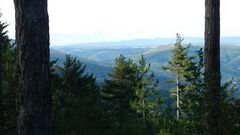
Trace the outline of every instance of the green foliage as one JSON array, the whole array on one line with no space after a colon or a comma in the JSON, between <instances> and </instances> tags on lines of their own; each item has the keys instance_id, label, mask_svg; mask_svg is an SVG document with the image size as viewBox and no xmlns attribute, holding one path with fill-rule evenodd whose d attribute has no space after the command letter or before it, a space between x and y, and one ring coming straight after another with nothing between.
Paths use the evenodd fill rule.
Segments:
<instances>
[{"instance_id":1,"label":"green foliage","mask_svg":"<svg viewBox=\"0 0 240 135\"><path fill-rule=\"evenodd\" d=\"M240 97L235 95L238 90L239 92L239 84L235 83L233 83L237 81L232 79L231 80L225 83L224 84L221 89L222 89L221 98L221 106L222 110L221 115L221 126L223 134L238 135L239 135L240 131L240 117L239 119L240 111Z\"/></svg>"},{"instance_id":2,"label":"green foliage","mask_svg":"<svg viewBox=\"0 0 240 135\"><path fill-rule=\"evenodd\" d=\"M16 83L15 72L15 50L11 44L10 45L10 40L8 37L6 29L8 25L5 23L0 21L0 134L2 134L11 135L16 134L16 117L15 92ZM0 13L0 17L1 19L1 15Z\"/></svg>"},{"instance_id":3,"label":"green foliage","mask_svg":"<svg viewBox=\"0 0 240 135\"><path fill-rule=\"evenodd\" d=\"M176 42L172 51L171 58L167 66L163 67L163 69L169 71L174 74L174 76L177 78L174 80L170 80L167 82L176 82L176 88L174 88L175 93L179 98L176 99L180 101L178 101L180 106L175 110L180 111L179 118L183 117L182 114L183 113L182 108L183 110L182 106L183 102L182 101L183 95L187 92L186 89L189 82L188 80L195 79L196 76L193 73L195 69L196 65L194 61L195 56L189 56L189 51L190 45L186 46L182 45L182 43L183 39L181 38L179 34L177 34L176 37Z\"/></svg>"},{"instance_id":4,"label":"green foliage","mask_svg":"<svg viewBox=\"0 0 240 135\"><path fill-rule=\"evenodd\" d=\"M163 101L163 99L161 98L159 98L158 80L157 79L155 83L154 73L151 73L150 70L150 64L148 64L146 60L142 55L140 60L139 61L138 71L137 80L135 88L135 97L131 100L130 104L131 106L136 112L140 116L142 123L142 127L145 128L146 128L146 121L148 121L156 117L159 117L160 111L160 105Z\"/></svg>"},{"instance_id":5,"label":"green foliage","mask_svg":"<svg viewBox=\"0 0 240 135\"><path fill-rule=\"evenodd\" d=\"M181 38L179 34L177 34L176 37L177 37L176 42L173 49L171 53L171 59L168 63L168 66L162 68L165 70L167 70L171 72L178 78L181 80L183 80L188 76L187 71L189 71L191 66L193 57L187 55L189 51L190 45L186 46L182 45L182 43L183 39Z\"/></svg>"},{"instance_id":6,"label":"green foliage","mask_svg":"<svg viewBox=\"0 0 240 135\"><path fill-rule=\"evenodd\" d=\"M1 46L7 43L9 43L10 39L9 41L9 38L7 34L9 32L5 29L9 26L4 22L3 23L0 19L0 37L1 41L0 39L1 44L0 42ZM1 20L2 15L0 12L0 18Z\"/></svg>"},{"instance_id":7,"label":"green foliage","mask_svg":"<svg viewBox=\"0 0 240 135\"><path fill-rule=\"evenodd\" d=\"M178 121L176 125L176 130L172 133L183 134L190 134L188 133L197 134L203 134L204 128L204 118L205 114L204 105L205 91L203 77L203 53L202 49L198 50L195 54L190 55L189 52L190 47L189 45L185 47L182 43L183 39L177 33L177 38L176 42L172 51L171 59L168 63L168 66L163 68L172 72L176 77L176 86L179 91L178 96L179 94L179 106L180 116L180 121Z\"/></svg>"},{"instance_id":8,"label":"green foliage","mask_svg":"<svg viewBox=\"0 0 240 135\"><path fill-rule=\"evenodd\" d=\"M115 66L111 73L108 74L110 78L111 79L106 79L103 85L103 87L101 91L102 98L105 105L112 111L113 111L120 114L118 115L123 115L128 112L131 111L130 102L134 95L134 87L136 86L137 70L137 65L133 63L134 62L130 59L126 60L125 56L120 55L120 57L116 59L115 64Z\"/></svg>"},{"instance_id":9,"label":"green foliage","mask_svg":"<svg viewBox=\"0 0 240 135\"><path fill-rule=\"evenodd\" d=\"M101 94L102 98L102 102L107 111L104 113L109 115L108 119L110 130L110 132L115 130L114 134L118 134L135 135L135 134L142 135L152 135L157 133L159 128L158 119L160 116L160 104L164 101L159 97L158 80L154 79L154 75L150 69L150 64L147 63L146 59L142 56L138 64L133 63L132 59L126 59L124 56L120 55L121 56L115 60L115 66L113 70L109 75L110 79L106 80L102 88Z\"/></svg>"},{"instance_id":10,"label":"green foliage","mask_svg":"<svg viewBox=\"0 0 240 135\"><path fill-rule=\"evenodd\" d=\"M85 66L82 66L79 60L68 55L67 55L64 63L64 67L60 70L60 74L64 75L58 78L54 78L53 85L60 85L61 87L57 86L53 88L54 90L54 107L55 105L54 112L55 124L56 134L60 135L67 134L71 135L86 134L94 134L95 130L91 130L98 124L94 123L98 117L98 102L97 87L95 81L95 79L92 74L85 73ZM55 69L55 70L60 67L56 67ZM54 81L59 81L55 83Z\"/></svg>"},{"instance_id":11,"label":"green foliage","mask_svg":"<svg viewBox=\"0 0 240 135\"><path fill-rule=\"evenodd\" d=\"M16 130L16 122L17 118L16 109L16 105L15 101L16 95L15 90L16 92L16 85L15 70L16 72L15 63L15 48L14 48L8 43L3 46L3 75L3 80L2 78L3 84L3 106L5 113L4 112L6 130L6 134L15 134Z\"/></svg>"},{"instance_id":12,"label":"green foliage","mask_svg":"<svg viewBox=\"0 0 240 135\"><path fill-rule=\"evenodd\" d=\"M54 92L53 100L55 109L54 108L56 134L68 134L72 135L79 134L88 134L93 135L97 134L108 135L162 135L204 135L206 114L205 105L205 93L203 67L203 53L202 48L193 54L189 53L190 46L186 46L182 45L182 38L178 35L168 66L163 68L170 71L175 75L179 82L179 87L181 91L180 96L181 117L180 121L176 121L175 116L175 108L171 103L174 98L165 96L165 100L159 97L163 96L159 91L158 80L155 79L153 72L151 72L150 65L142 55L139 64L135 64L132 59L127 59L121 55L116 59L114 68L102 85L100 93L100 100L98 97L98 91L95 82L95 78L91 75L85 73L85 67L77 59L67 56L63 68L59 67L53 63L52 83ZM222 128L226 128L230 130L224 130L224 134L239 134L239 120L238 116L240 111L239 108L240 100L234 95L235 91L235 87L231 81L223 86L222 101L221 106L225 109L221 112ZM176 80L171 80L171 82L176 82Z\"/></svg>"},{"instance_id":13,"label":"green foliage","mask_svg":"<svg viewBox=\"0 0 240 135\"><path fill-rule=\"evenodd\" d=\"M181 120L176 122L175 115L174 98L163 95L159 89L159 82L155 77L150 65L142 55L138 64L134 63L132 59L128 59L121 55L115 61L115 66L106 79L99 90L94 75L86 72L86 66L82 64L79 60L68 55L66 57L62 67L57 64L57 60L51 62L51 88L53 92L53 103L54 127L56 135L138 135L204 135L206 115L205 102L205 93L203 67L203 53L202 48L193 54L189 53L190 47L182 45L183 39L177 34L177 39L172 51L171 59L168 64L164 69L172 72L179 81L180 94ZM16 86L15 49L8 38L6 28L6 23L0 22L1 41L0 58L0 114L0 133L8 135L13 135L17 133L16 124L16 120L15 90ZM239 96L235 94L239 89L238 85L234 79L222 85L221 102L221 122L220 126L223 130L223 134L230 135L238 135L240 131L240 121L239 117L240 113L240 101ZM168 81L173 83L177 81L173 79Z\"/></svg>"},{"instance_id":14,"label":"green foliage","mask_svg":"<svg viewBox=\"0 0 240 135\"><path fill-rule=\"evenodd\" d=\"M185 78L185 85L182 89L181 94L181 108L184 113L184 120L180 123L182 128L184 129L184 132L190 132L196 134L203 134L205 126L204 124L204 120L206 112L205 107L205 89L203 75L203 53L202 49L201 49L196 52L196 56L194 53L192 56L191 65L188 71L187 70L187 75Z\"/></svg>"},{"instance_id":15,"label":"green foliage","mask_svg":"<svg viewBox=\"0 0 240 135\"><path fill-rule=\"evenodd\" d=\"M132 122L130 121L130 117L132 114L133 110L131 109L130 102L133 97L134 97L135 93L134 94L134 89L136 85L137 71L137 65L133 63L134 62L130 59L127 60L123 55L119 55L121 56L115 60L115 66L113 70L108 74L109 78L110 79L106 79L102 87L101 94L101 100L105 109L105 113L110 115L111 116L107 119L111 122L112 129L117 132L114 134L120 134L124 132L127 134L131 131L130 127L126 126L128 122Z\"/></svg>"},{"instance_id":16,"label":"green foliage","mask_svg":"<svg viewBox=\"0 0 240 135\"><path fill-rule=\"evenodd\" d=\"M204 78L203 65L203 53L202 49L198 50L195 54L189 54L189 46L185 47L181 44L182 40L178 34L177 36L177 40L171 55L172 56L170 61L168 67L164 67L165 70L168 70L174 73L179 82L179 86L181 91L179 94L180 98L181 116L182 116L179 122L177 122L173 119L169 115L172 111L164 113L164 119L163 121L167 123L162 125L165 127L160 132L159 134L164 134L163 130L164 131L168 131L173 134L186 135L188 134L201 135L205 134L206 128L205 126L207 110L206 109L206 94ZM224 134L228 134L230 135L239 133L239 119L235 117L239 114L239 100L234 93L235 93L237 87L233 85L233 82L228 82L223 85L222 90L221 99L221 103L220 107L222 108L221 117L221 123L219 124L221 128L227 130L223 130Z\"/></svg>"}]
</instances>

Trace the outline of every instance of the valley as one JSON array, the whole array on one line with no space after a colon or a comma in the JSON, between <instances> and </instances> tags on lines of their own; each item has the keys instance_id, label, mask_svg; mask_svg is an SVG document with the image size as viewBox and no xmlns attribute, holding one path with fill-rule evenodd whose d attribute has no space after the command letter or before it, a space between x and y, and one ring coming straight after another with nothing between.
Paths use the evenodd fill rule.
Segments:
<instances>
[{"instance_id":1,"label":"valley","mask_svg":"<svg viewBox=\"0 0 240 135\"><path fill-rule=\"evenodd\" d=\"M171 56L171 49L173 48L173 44L160 45L156 45L155 42L151 43L150 41L148 42L145 41L145 44L139 44L135 41L131 41L129 44L133 46L126 46L127 42L122 42L117 43L115 42L111 44L110 42L105 46L97 44L95 47L88 47L79 45L55 46L51 47L51 60L59 59L58 60L59 65L61 65L65 58L65 55L68 54L78 58L81 62L87 66L86 70L90 73L93 73L97 80L97 82L103 82L106 77L107 79L107 74L110 72L114 65L114 60L121 54L128 58L133 59L137 64L142 53L149 63L151 63L151 68L155 75L160 81L160 88L165 89L163 90L169 89L170 85L163 80L168 80L174 76L172 74L162 70L161 67L167 64ZM230 41L229 44L221 44L221 61L222 83L233 78L237 80L240 78L240 46L236 45L229 45ZM201 41L196 40L195 44L191 45L190 52L191 54L197 52L195 51L199 49L203 46L199 46ZM121 43L125 43L122 45L121 47ZM145 45L149 43L151 45ZM197 41L199 42L197 45Z\"/></svg>"}]
</instances>

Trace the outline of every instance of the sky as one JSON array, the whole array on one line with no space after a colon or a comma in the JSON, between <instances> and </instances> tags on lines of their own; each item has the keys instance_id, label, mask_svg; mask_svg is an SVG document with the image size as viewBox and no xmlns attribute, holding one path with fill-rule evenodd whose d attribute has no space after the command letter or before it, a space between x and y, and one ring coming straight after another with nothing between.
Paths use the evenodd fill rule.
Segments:
<instances>
[{"instance_id":1,"label":"sky","mask_svg":"<svg viewBox=\"0 0 240 135\"><path fill-rule=\"evenodd\" d=\"M175 33L180 33L182 37L204 37L204 0L48 0L48 5L50 32L50 43L54 45L89 42L110 41L127 40L141 38L158 38L175 37ZM221 36L240 36L240 18L238 15L240 12L240 0L221 0ZM0 9L3 15L1 21L6 21L9 25L8 29L10 37L14 39L15 32L14 9L13 0L0 0Z\"/></svg>"}]
</instances>

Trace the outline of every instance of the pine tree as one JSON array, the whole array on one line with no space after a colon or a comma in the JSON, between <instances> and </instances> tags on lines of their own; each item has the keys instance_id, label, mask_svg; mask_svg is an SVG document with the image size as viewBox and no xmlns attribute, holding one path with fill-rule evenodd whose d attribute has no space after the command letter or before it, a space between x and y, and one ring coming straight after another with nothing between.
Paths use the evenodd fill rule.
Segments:
<instances>
[{"instance_id":1,"label":"pine tree","mask_svg":"<svg viewBox=\"0 0 240 135\"><path fill-rule=\"evenodd\" d=\"M176 133L179 134L185 134L189 133L198 134L203 134L204 128L204 119L206 110L205 109L205 90L204 81L203 76L204 78L203 65L203 53L202 49L196 51L196 53L192 54L189 53L190 45L186 46L182 45L183 39L177 34L177 41L172 52L171 58L172 58L169 62L168 66L162 68L165 70L171 71L176 77L176 80L171 80L168 82L176 82L176 88L171 91L173 95L177 95L177 125L178 127Z\"/></svg>"},{"instance_id":2,"label":"pine tree","mask_svg":"<svg viewBox=\"0 0 240 135\"><path fill-rule=\"evenodd\" d=\"M56 134L61 135L68 134L72 135L76 135L80 134L82 135L89 134L89 135L93 134L98 131L93 130L97 125L95 121L99 118L98 114L99 114L97 86L94 78L92 74L89 74L85 71L86 67L78 59L74 58L67 54L66 59L63 67L58 74L62 74L63 76L59 78L55 77L53 84L55 84L54 93L54 106L55 112L54 110L55 124Z\"/></svg>"},{"instance_id":3,"label":"pine tree","mask_svg":"<svg viewBox=\"0 0 240 135\"><path fill-rule=\"evenodd\" d=\"M221 94L221 106L222 110L220 119L221 121L220 126L225 128L223 129L222 130L222 134L234 135L238 135L240 130L240 117L239 119L240 111L240 96L235 92L239 91L240 87L239 88L239 83L233 82L237 80L232 79L224 83L224 85L220 88L222 89Z\"/></svg>"},{"instance_id":4,"label":"pine tree","mask_svg":"<svg viewBox=\"0 0 240 135\"><path fill-rule=\"evenodd\" d=\"M3 58L2 60L3 52L3 48L4 44L6 44L9 40L7 35L7 31L5 30L7 26L7 24L2 22L1 23L1 19L0 21L0 134L4 134L4 117L3 119L4 115L3 100L3 65L4 67L3 62ZM2 14L0 13L0 20L1 18Z\"/></svg>"},{"instance_id":5,"label":"pine tree","mask_svg":"<svg viewBox=\"0 0 240 135\"><path fill-rule=\"evenodd\" d=\"M204 82L203 61L203 53L202 48L198 50L197 49L196 53L191 56L195 59L192 59L192 63L188 71L185 82L185 87L183 87L183 90L181 94L182 98L182 104L181 106L184 111L186 117L185 120L185 124L183 121L182 125L183 124L182 126L186 132L193 133L201 135L204 134L204 120L206 111L205 108L205 97L206 91L204 86Z\"/></svg>"},{"instance_id":6,"label":"pine tree","mask_svg":"<svg viewBox=\"0 0 240 135\"><path fill-rule=\"evenodd\" d=\"M184 117L182 117L180 122L178 123L178 127L181 127L181 129L178 129L177 134L195 134L200 135L204 134L205 126L205 121L206 115L208 111L204 102L208 101L206 97L207 92L206 89L204 76L205 78L204 67L203 50L197 50L196 54L189 54L187 50L184 56L188 58L188 64L182 64L181 76L183 75L180 81L181 93L178 94L181 98L180 102L181 110L183 111ZM238 128L238 118L236 118L238 108L239 101L234 93L237 87L232 84L234 83L228 82L221 88L221 104L219 104L221 108L224 108L220 116L222 122L218 125L226 128L229 130L222 130L222 134L235 134L239 132ZM181 59L177 59L181 62L185 61L185 57ZM166 67L164 68L167 70L172 68ZM172 56L176 55L174 50ZM173 66L173 62L169 61ZM175 64L179 62L174 62Z\"/></svg>"},{"instance_id":7,"label":"pine tree","mask_svg":"<svg viewBox=\"0 0 240 135\"><path fill-rule=\"evenodd\" d=\"M15 74L16 70L15 66L16 58L16 51L15 47L8 42L8 43L3 46L3 75L3 100L4 106L5 130L5 134L16 134L17 130L16 129L16 119L17 121L16 115L17 117L16 108L16 81Z\"/></svg>"},{"instance_id":8,"label":"pine tree","mask_svg":"<svg viewBox=\"0 0 240 135\"><path fill-rule=\"evenodd\" d=\"M7 26L7 24L0 21L0 49L0 121L0 134L12 135L16 133L16 114L15 107L16 109L15 102L15 89L16 85L15 76L15 50L11 44L10 43L10 39L8 38L7 31L5 30ZM0 13L0 17L1 19L1 15Z\"/></svg>"},{"instance_id":9,"label":"pine tree","mask_svg":"<svg viewBox=\"0 0 240 135\"><path fill-rule=\"evenodd\" d=\"M182 113L181 110L180 103L181 105L181 96L183 92L183 90L186 85L186 79L189 75L189 71L190 71L193 64L192 60L193 60L194 57L190 56L188 56L188 52L190 47L190 45L186 46L182 45L182 43L183 39L181 38L179 34L177 34L176 37L177 37L176 42L172 51L171 59L168 63L168 65L163 67L164 70L169 71L173 73L176 79L177 80L172 80L168 82L175 82L176 84L176 88L172 91L177 97L177 114L176 118L178 122L179 121L181 117L180 114Z\"/></svg>"},{"instance_id":10,"label":"pine tree","mask_svg":"<svg viewBox=\"0 0 240 135\"><path fill-rule=\"evenodd\" d=\"M146 60L142 55L140 61L139 59L138 71L138 75L135 90L135 97L131 102L131 107L135 110L137 114L141 114L142 124L143 128L145 128L146 122L147 120L155 117L156 116L160 117L159 116L160 103L164 102L163 101L160 97L159 99L159 91L158 86L159 88L158 80L155 81L154 73L150 71L150 63L148 64Z\"/></svg>"},{"instance_id":11,"label":"pine tree","mask_svg":"<svg viewBox=\"0 0 240 135\"><path fill-rule=\"evenodd\" d=\"M2 51L3 53L2 48L4 47L2 47L5 41L4 40L5 36L6 37L5 27L6 29L6 24L5 24L1 22L0 23L0 35L1 33L0 38L0 121L1 119L0 124L0 134L3 134L3 124L4 126L3 119L3 109L4 111L3 106L3 93L2 82L3 84L2 77L3 79L2 74ZM1 18L1 13L0 16Z\"/></svg>"},{"instance_id":12,"label":"pine tree","mask_svg":"<svg viewBox=\"0 0 240 135\"><path fill-rule=\"evenodd\" d=\"M116 58L115 62L115 66L113 70L108 74L109 78L110 79L106 79L102 87L101 94L101 99L104 106L108 112L106 112L111 114L112 124L110 125L115 125L114 129L118 131L118 132L122 132L124 128L128 127L125 125L124 127L124 123L126 123L131 120L129 120L129 116L133 110L131 109L130 102L133 98L135 94L134 89L136 85L137 71L137 65L130 59L127 60L123 55L120 55L120 57Z\"/></svg>"}]
</instances>

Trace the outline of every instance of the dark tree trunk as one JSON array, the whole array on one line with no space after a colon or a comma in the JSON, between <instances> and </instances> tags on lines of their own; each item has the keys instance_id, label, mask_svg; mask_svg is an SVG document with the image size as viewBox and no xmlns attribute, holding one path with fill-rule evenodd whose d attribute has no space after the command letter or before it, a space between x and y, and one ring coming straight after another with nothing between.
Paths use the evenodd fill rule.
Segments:
<instances>
[{"instance_id":1,"label":"dark tree trunk","mask_svg":"<svg viewBox=\"0 0 240 135\"><path fill-rule=\"evenodd\" d=\"M17 95L18 123L18 131L19 135L52 135L53 131L52 126L51 96L50 85L50 74L49 51L49 25L47 7L47 0L14 0L15 8L16 30L17 57L17 68L18 86Z\"/></svg>"},{"instance_id":2,"label":"dark tree trunk","mask_svg":"<svg viewBox=\"0 0 240 135\"><path fill-rule=\"evenodd\" d=\"M206 102L208 111L207 116L207 130L208 134L213 135L219 135L221 134L220 121L219 122L220 116L220 88L221 82L220 84L221 79L220 68L220 0L205 0L205 44L204 48L205 58L205 77L207 94L207 100Z\"/></svg>"}]
</instances>

